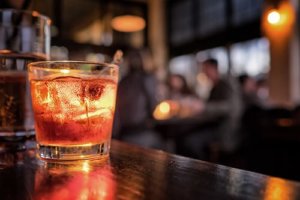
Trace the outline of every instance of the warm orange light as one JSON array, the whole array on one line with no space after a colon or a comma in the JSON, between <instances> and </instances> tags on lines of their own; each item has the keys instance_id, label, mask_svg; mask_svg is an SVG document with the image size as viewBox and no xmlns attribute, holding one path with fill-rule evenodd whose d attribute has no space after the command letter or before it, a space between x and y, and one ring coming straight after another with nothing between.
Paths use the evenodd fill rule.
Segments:
<instances>
[{"instance_id":1,"label":"warm orange light","mask_svg":"<svg viewBox=\"0 0 300 200\"><path fill-rule=\"evenodd\" d=\"M179 107L178 103L174 101L168 100L166 101L164 101L157 105L153 113L154 118L158 120L165 120L170 118L174 116L178 113Z\"/></svg>"},{"instance_id":2,"label":"warm orange light","mask_svg":"<svg viewBox=\"0 0 300 200\"><path fill-rule=\"evenodd\" d=\"M277 178L271 178L267 180L267 182L264 194L264 200L283 200L294 199L295 195L295 188L293 188L293 186L290 182Z\"/></svg>"},{"instance_id":3,"label":"warm orange light","mask_svg":"<svg viewBox=\"0 0 300 200\"><path fill-rule=\"evenodd\" d=\"M60 182L56 183L50 183L49 185L49 175L42 170L38 170L35 175L35 184L34 188L35 192L35 195L33 199L47 199L51 200L62 199L70 200L79 199L106 200L111 200L116 199L116 183L114 175L110 166L106 165L102 167L92 166L87 160L81 164L79 162L77 167L74 166L70 168L62 168L58 167L53 169L48 169L51 174L50 177L59 180L63 180L63 183Z\"/></svg>"},{"instance_id":4,"label":"warm orange light","mask_svg":"<svg viewBox=\"0 0 300 200\"><path fill-rule=\"evenodd\" d=\"M170 105L166 102L162 102L159 107L158 109L159 109L161 113L169 113L170 111Z\"/></svg>"},{"instance_id":5,"label":"warm orange light","mask_svg":"<svg viewBox=\"0 0 300 200\"><path fill-rule=\"evenodd\" d=\"M83 161L82 166L82 171L88 173L91 169L90 163L87 161Z\"/></svg>"},{"instance_id":6,"label":"warm orange light","mask_svg":"<svg viewBox=\"0 0 300 200\"><path fill-rule=\"evenodd\" d=\"M275 10L271 10L268 15L267 18L267 19L270 24L274 24L275 25L279 23L281 18L280 14L277 10L273 9Z\"/></svg>"},{"instance_id":7,"label":"warm orange light","mask_svg":"<svg viewBox=\"0 0 300 200\"><path fill-rule=\"evenodd\" d=\"M290 36L295 22L296 17L295 16L295 10L294 8L289 1L285 0L287 1L281 1L281 2L276 9L274 7L270 6L265 9L263 14L262 21L262 28L267 37L271 39L277 40L278 38L282 38Z\"/></svg>"},{"instance_id":8,"label":"warm orange light","mask_svg":"<svg viewBox=\"0 0 300 200\"><path fill-rule=\"evenodd\" d=\"M144 29L146 24L144 19L138 16L128 15L122 15L124 16L120 16L113 18L111 24L113 28L114 29L121 32L134 32L139 31Z\"/></svg>"},{"instance_id":9,"label":"warm orange light","mask_svg":"<svg viewBox=\"0 0 300 200\"><path fill-rule=\"evenodd\" d=\"M32 16L36 17L40 16L39 12L35 11L33 11L32 14Z\"/></svg>"},{"instance_id":10,"label":"warm orange light","mask_svg":"<svg viewBox=\"0 0 300 200\"><path fill-rule=\"evenodd\" d=\"M59 71L64 74L69 74L70 72L70 70L68 69L63 69Z\"/></svg>"},{"instance_id":11,"label":"warm orange light","mask_svg":"<svg viewBox=\"0 0 300 200\"><path fill-rule=\"evenodd\" d=\"M12 54L13 52L11 50L3 49L1 51L0 49L0 54Z\"/></svg>"}]
</instances>

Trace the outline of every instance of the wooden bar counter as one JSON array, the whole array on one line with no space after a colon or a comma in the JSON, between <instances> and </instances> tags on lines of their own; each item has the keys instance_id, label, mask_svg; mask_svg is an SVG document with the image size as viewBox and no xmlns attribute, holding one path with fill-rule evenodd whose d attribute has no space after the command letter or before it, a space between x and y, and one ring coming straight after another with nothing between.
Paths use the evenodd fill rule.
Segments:
<instances>
[{"instance_id":1,"label":"wooden bar counter","mask_svg":"<svg viewBox=\"0 0 300 200\"><path fill-rule=\"evenodd\" d=\"M179 199L183 200L196 199L220 200L227 199L252 199L277 200L300 199L300 183L295 182L251 172L178 156L155 150L144 149L117 141L112 141L112 145L110 159L105 163L90 162L84 161L77 163L62 164L52 163L44 163L36 158L34 149L25 150L16 152L2 150L0 154L0 200L18 200L29 199L62 200L66 199L75 200L99 200L126 199L130 200L141 199L153 199L157 200L164 199Z\"/></svg>"}]
</instances>

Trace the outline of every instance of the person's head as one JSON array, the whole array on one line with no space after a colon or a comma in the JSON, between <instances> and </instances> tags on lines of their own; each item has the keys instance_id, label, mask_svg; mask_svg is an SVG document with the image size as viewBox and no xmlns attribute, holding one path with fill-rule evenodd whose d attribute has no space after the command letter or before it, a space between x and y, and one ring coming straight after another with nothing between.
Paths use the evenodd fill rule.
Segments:
<instances>
[{"instance_id":1,"label":"person's head","mask_svg":"<svg viewBox=\"0 0 300 200\"><path fill-rule=\"evenodd\" d=\"M256 83L257 87L257 96L261 99L265 100L268 99L269 95L269 88L267 82L267 77L263 76L259 77L259 78Z\"/></svg>"},{"instance_id":2,"label":"person's head","mask_svg":"<svg viewBox=\"0 0 300 200\"><path fill-rule=\"evenodd\" d=\"M124 56L126 56L129 70L129 72L138 71L144 71L143 59L140 51L136 50L134 50L130 51L127 55Z\"/></svg>"},{"instance_id":3,"label":"person's head","mask_svg":"<svg viewBox=\"0 0 300 200\"><path fill-rule=\"evenodd\" d=\"M251 77L246 74L244 74L239 76L239 80L242 90L246 93L255 93L257 88L256 81Z\"/></svg>"},{"instance_id":4,"label":"person's head","mask_svg":"<svg viewBox=\"0 0 300 200\"><path fill-rule=\"evenodd\" d=\"M218 62L217 60L213 58L210 58L206 60L202 63L202 69L206 76L214 83L218 82L219 78L220 74L219 76L218 67Z\"/></svg>"},{"instance_id":5,"label":"person's head","mask_svg":"<svg viewBox=\"0 0 300 200\"><path fill-rule=\"evenodd\" d=\"M147 49L131 49L133 50L129 51L127 55L125 55L125 57L128 67L129 72L139 71L140 72L148 73L152 73L155 69L151 52Z\"/></svg>"},{"instance_id":6,"label":"person's head","mask_svg":"<svg viewBox=\"0 0 300 200\"><path fill-rule=\"evenodd\" d=\"M189 89L187 83L185 79L182 75L177 74L173 74L171 75L170 76L168 82L170 89L173 91L183 93L181 94L189 93Z\"/></svg>"}]
</instances>

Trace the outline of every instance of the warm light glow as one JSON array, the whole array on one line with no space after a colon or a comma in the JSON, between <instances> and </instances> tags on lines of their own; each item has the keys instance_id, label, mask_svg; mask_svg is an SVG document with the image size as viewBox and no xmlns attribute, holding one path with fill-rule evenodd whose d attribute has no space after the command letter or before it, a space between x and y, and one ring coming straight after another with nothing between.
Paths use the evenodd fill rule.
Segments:
<instances>
[{"instance_id":1,"label":"warm light glow","mask_svg":"<svg viewBox=\"0 0 300 200\"><path fill-rule=\"evenodd\" d=\"M35 11L33 11L32 14L32 16L38 17L40 15L39 12Z\"/></svg>"},{"instance_id":2,"label":"warm light glow","mask_svg":"<svg viewBox=\"0 0 300 200\"><path fill-rule=\"evenodd\" d=\"M266 8L263 13L262 22L262 28L267 37L275 41L283 41L277 39L287 37L291 35L296 18L296 12L293 6L290 2L291 1L281 1L277 7L276 6L276 10L272 5Z\"/></svg>"},{"instance_id":3,"label":"warm light glow","mask_svg":"<svg viewBox=\"0 0 300 200\"><path fill-rule=\"evenodd\" d=\"M268 21L270 24L274 24L274 25L279 23L280 22L280 18L281 18L280 14L277 10L274 10L270 11L270 12L267 17Z\"/></svg>"},{"instance_id":4,"label":"warm light glow","mask_svg":"<svg viewBox=\"0 0 300 200\"><path fill-rule=\"evenodd\" d=\"M87 172L91 171L90 170L90 165L89 161L84 161L82 165L82 171Z\"/></svg>"},{"instance_id":5,"label":"warm light glow","mask_svg":"<svg viewBox=\"0 0 300 200\"><path fill-rule=\"evenodd\" d=\"M295 190L290 182L277 178L271 178L267 180L267 182L264 196L264 200L283 200L294 199L295 195Z\"/></svg>"},{"instance_id":6,"label":"warm light glow","mask_svg":"<svg viewBox=\"0 0 300 200\"><path fill-rule=\"evenodd\" d=\"M124 16L120 16L113 18L111 24L113 28L114 29L121 32L135 32L144 29L146 24L144 19L138 16L128 15L122 15Z\"/></svg>"},{"instance_id":7,"label":"warm light glow","mask_svg":"<svg viewBox=\"0 0 300 200\"><path fill-rule=\"evenodd\" d=\"M11 53L11 50L2 49L4 50L0 50L0 54L6 54Z\"/></svg>"},{"instance_id":8,"label":"warm light glow","mask_svg":"<svg viewBox=\"0 0 300 200\"><path fill-rule=\"evenodd\" d=\"M76 199L109 200L116 199L116 183L114 175L110 166L97 167L92 165L89 161L82 162L82 168L79 167L70 169L57 167L55 170L55 168L50 170L51 175L50 177L45 175L44 171L37 171L35 175L34 195L33 199L46 199L50 200L65 199L71 200ZM63 184L60 183L56 184L48 183L51 182L51 178L53 178L56 180L63 180Z\"/></svg>"},{"instance_id":9,"label":"warm light glow","mask_svg":"<svg viewBox=\"0 0 300 200\"><path fill-rule=\"evenodd\" d=\"M162 102L158 105L157 106L155 109L153 114L155 119L162 120L167 119L171 117L170 112L171 108L169 102L165 101L163 102Z\"/></svg>"},{"instance_id":10,"label":"warm light glow","mask_svg":"<svg viewBox=\"0 0 300 200\"><path fill-rule=\"evenodd\" d=\"M164 120L168 119L172 117L178 113L179 107L178 103L170 100L166 100L168 101L164 101L157 105L153 113L154 118L158 120Z\"/></svg>"},{"instance_id":11,"label":"warm light glow","mask_svg":"<svg viewBox=\"0 0 300 200\"><path fill-rule=\"evenodd\" d=\"M70 72L70 70L68 69L63 69L59 71L64 74L69 74Z\"/></svg>"},{"instance_id":12,"label":"warm light glow","mask_svg":"<svg viewBox=\"0 0 300 200\"><path fill-rule=\"evenodd\" d=\"M159 107L160 112L163 113L169 113L170 111L170 105L166 102L162 102Z\"/></svg>"}]
</instances>

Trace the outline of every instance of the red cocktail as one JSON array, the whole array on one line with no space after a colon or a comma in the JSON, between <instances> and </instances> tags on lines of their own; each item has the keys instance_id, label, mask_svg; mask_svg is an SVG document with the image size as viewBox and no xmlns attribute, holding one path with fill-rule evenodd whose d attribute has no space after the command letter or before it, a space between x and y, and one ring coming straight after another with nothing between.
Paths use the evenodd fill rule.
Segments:
<instances>
[{"instance_id":1,"label":"red cocktail","mask_svg":"<svg viewBox=\"0 0 300 200\"><path fill-rule=\"evenodd\" d=\"M107 155L109 148L115 105L117 82L117 67L114 65L72 62L40 62L29 65L31 92L35 122L36 138L38 142L39 152L41 157L46 159L71 160L93 158L101 157L101 155ZM46 65L51 63L51 67Z\"/></svg>"}]
</instances>

